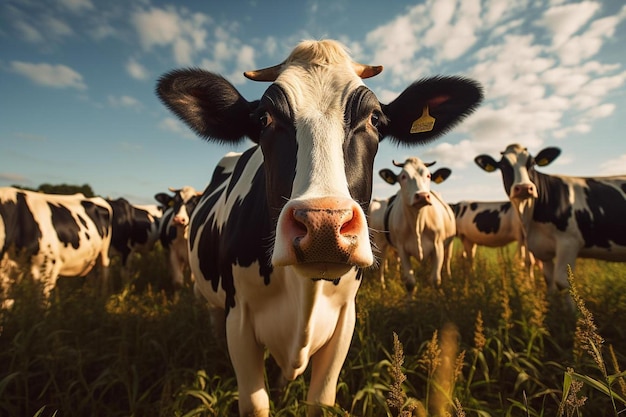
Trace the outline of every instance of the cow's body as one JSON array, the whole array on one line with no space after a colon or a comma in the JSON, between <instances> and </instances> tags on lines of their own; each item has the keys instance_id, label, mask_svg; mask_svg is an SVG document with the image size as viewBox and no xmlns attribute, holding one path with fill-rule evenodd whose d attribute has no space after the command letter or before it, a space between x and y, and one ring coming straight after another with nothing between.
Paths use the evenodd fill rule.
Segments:
<instances>
[{"instance_id":1,"label":"cow's body","mask_svg":"<svg viewBox=\"0 0 626 417\"><path fill-rule=\"evenodd\" d=\"M390 252L395 251L400 259L403 281L409 294L413 292L415 280L411 257L421 262L432 257L432 268L429 281L432 286L440 286L442 268L450 276L450 260L453 241L456 232L454 214L449 206L438 193L430 190L431 174L428 168L431 164L426 164L418 158L413 157L408 159L402 164L395 164L403 169L398 175L387 169L381 170L380 175L390 184L399 183L401 188L393 197L383 200L374 200L370 206L370 227L373 231L374 243L381 253L382 262L379 268L381 283L384 283L384 268ZM432 174L432 181L439 183L445 180L450 174L450 169L442 168Z\"/></svg>"},{"instance_id":2,"label":"cow's body","mask_svg":"<svg viewBox=\"0 0 626 417\"><path fill-rule=\"evenodd\" d=\"M199 193L192 187L186 186L180 189L169 188L169 190L175 194L172 196L162 192L155 195L155 199L161 203L166 208L160 221L159 230L160 241L168 256L169 265L172 282L175 287L180 289L184 284L184 275L189 266L188 241L188 232L190 217L198 202L199 198ZM193 273L191 278L193 282Z\"/></svg>"},{"instance_id":3,"label":"cow's body","mask_svg":"<svg viewBox=\"0 0 626 417\"><path fill-rule=\"evenodd\" d=\"M155 207L148 207L134 206L125 199L119 198L115 200L107 200L113 211L112 233L111 248L121 255L122 266L126 266L129 258L132 253L141 253L145 254L153 248L155 243L159 238L159 222L162 212Z\"/></svg>"},{"instance_id":4,"label":"cow's body","mask_svg":"<svg viewBox=\"0 0 626 417\"><path fill-rule=\"evenodd\" d=\"M103 275L103 285L106 289L107 270L109 263L109 250L111 238L111 226L112 210L106 201L100 197L88 198L81 194L69 195L54 195L22 190L10 187L0 188L0 259L8 256L11 248L15 249L17 255L25 256L30 265L29 270L33 277L43 283L44 295L48 295L55 286L58 276L86 276L96 264L100 263Z\"/></svg>"},{"instance_id":5,"label":"cow's body","mask_svg":"<svg viewBox=\"0 0 626 417\"><path fill-rule=\"evenodd\" d=\"M337 379L348 350L355 323L355 297L363 270L373 262L365 214L371 196L372 168L379 140L389 135L404 143L422 142L440 134L475 106L482 96L475 84L462 79L436 79L427 93L416 99L422 85L414 85L390 106L381 105L360 78L376 75L382 69L353 63L336 41L302 42L282 65L245 74L256 81L273 81L260 101L248 102L221 76L198 70L173 71L160 80L158 93L162 100L200 135L235 144L247 136L258 145L240 154L228 154L218 165L193 214L189 234L190 264L195 277L195 289L226 321L227 343L238 381L240 415L267 416L270 407L264 379L264 348L274 357L289 381L298 376L313 362L308 399L312 404L334 404ZM430 103L432 116L441 119L432 130L410 133L411 125ZM445 102L442 114L438 106Z\"/></svg>"},{"instance_id":6,"label":"cow's body","mask_svg":"<svg viewBox=\"0 0 626 417\"><path fill-rule=\"evenodd\" d=\"M550 290L569 288L567 269L569 265L574 270L576 257L593 258L611 261L626 261L626 176L586 178L545 174L535 171L534 166L546 166L560 155L559 148L545 148L534 158L520 145L515 144L507 147L498 163L489 155L481 155L475 158L478 165L489 172L501 169L505 190L514 206L519 210L527 237L527 246L537 259L543 261L545 279Z\"/></svg>"},{"instance_id":7,"label":"cow's body","mask_svg":"<svg viewBox=\"0 0 626 417\"><path fill-rule=\"evenodd\" d=\"M463 201L451 205L455 214L457 235L463 245L463 255L472 265L476 252L477 245L495 248L505 246L513 242L517 242L517 256L524 261L531 277L533 277L534 257L526 248L523 227L519 215L510 201L497 202L493 201Z\"/></svg>"}]
</instances>

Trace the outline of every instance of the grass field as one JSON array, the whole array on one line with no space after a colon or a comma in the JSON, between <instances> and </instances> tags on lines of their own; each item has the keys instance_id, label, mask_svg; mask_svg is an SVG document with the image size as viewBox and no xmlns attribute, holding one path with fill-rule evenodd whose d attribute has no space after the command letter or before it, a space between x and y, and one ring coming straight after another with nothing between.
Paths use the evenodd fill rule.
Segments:
<instances>
[{"instance_id":1,"label":"grass field","mask_svg":"<svg viewBox=\"0 0 626 417\"><path fill-rule=\"evenodd\" d=\"M626 410L626 265L580 259L573 279L578 309L572 313L557 298L547 297L540 272L531 283L512 256L512 249L480 249L474 270L467 267L457 255L452 262L453 277L444 281L440 292L425 286L426 267L417 268L418 288L414 298L407 300L393 263L387 278L387 289L382 291L375 271L367 272L357 299L357 324L349 354L340 377L336 406L324 410L327 416L619 416ZM16 300L12 308L0 311L0 416L237 416L236 383L223 340L213 339L206 307L193 299L190 285L175 294L167 287L167 266L160 249L135 261L130 279L121 280L118 266L111 268L117 289L108 297L99 296L91 279L63 278L49 304L44 303L35 284L17 274L9 293ZM274 384L280 374L269 357L266 365L275 416L304 416L307 374L281 389Z\"/></svg>"}]
</instances>

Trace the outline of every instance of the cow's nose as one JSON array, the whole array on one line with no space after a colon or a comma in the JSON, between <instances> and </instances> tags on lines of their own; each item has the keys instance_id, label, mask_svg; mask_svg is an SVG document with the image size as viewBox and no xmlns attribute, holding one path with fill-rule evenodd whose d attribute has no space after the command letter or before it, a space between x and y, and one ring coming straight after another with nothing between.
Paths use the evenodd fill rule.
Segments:
<instances>
[{"instance_id":1,"label":"cow's nose","mask_svg":"<svg viewBox=\"0 0 626 417\"><path fill-rule=\"evenodd\" d=\"M332 198L323 198L305 202L290 202L284 208L278 224L273 261L276 265L315 264L340 264L358 266L369 266L373 261L365 216L360 207L352 199Z\"/></svg>"},{"instance_id":2,"label":"cow's nose","mask_svg":"<svg viewBox=\"0 0 626 417\"><path fill-rule=\"evenodd\" d=\"M424 205L430 205L432 204L431 199L431 194L428 192L419 192L414 194L413 199L412 205L418 207L420 207Z\"/></svg>"},{"instance_id":3,"label":"cow's nose","mask_svg":"<svg viewBox=\"0 0 626 417\"><path fill-rule=\"evenodd\" d=\"M187 223L187 218L180 216L176 216L173 218L173 222L176 226L177 225L185 226Z\"/></svg>"},{"instance_id":4,"label":"cow's nose","mask_svg":"<svg viewBox=\"0 0 626 417\"><path fill-rule=\"evenodd\" d=\"M516 184L513 188L513 193L512 198L523 198L536 197L537 193L535 188L533 184Z\"/></svg>"}]
</instances>

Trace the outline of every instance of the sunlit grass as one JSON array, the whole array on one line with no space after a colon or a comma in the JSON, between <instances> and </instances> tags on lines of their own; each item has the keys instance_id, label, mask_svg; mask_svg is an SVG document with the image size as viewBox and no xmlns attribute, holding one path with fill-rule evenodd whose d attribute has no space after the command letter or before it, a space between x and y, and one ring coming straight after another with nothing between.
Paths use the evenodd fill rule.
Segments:
<instances>
[{"instance_id":1,"label":"sunlit grass","mask_svg":"<svg viewBox=\"0 0 626 417\"><path fill-rule=\"evenodd\" d=\"M626 335L622 322L626 312L626 265L579 259L573 282L585 309L571 312L556 297L548 296L539 269L532 282L513 255L513 249L479 249L477 262L472 269L455 254L452 265L453 277L445 277L440 290L427 286L428 265L416 265L418 289L409 300L393 261L387 277L387 289L383 292L375 271L367 271L357 298L357 325L348 357L340 376L336 405L322 409L326 416L499 416L624 415L626 391ZM175 294L168 283L167 264L161 251L136 260L126 278L121 278L119 265L114 265L115 292L103 297L89 279L65 278L47 303L39 294L40 288L19 271L8 294L16 300L12 308L0 310L0 415L23 416L237 416L236 382L223 340L213 339L207 308L194 300L190 286ZM271 358L266 362L274 416L304 416L306 409L306 375L281 388L276 385L279 373ZM581 316L594 324L593 332L580 332ZM587 337L594 332L600 339Z\"/></svg>"}]
</instances>

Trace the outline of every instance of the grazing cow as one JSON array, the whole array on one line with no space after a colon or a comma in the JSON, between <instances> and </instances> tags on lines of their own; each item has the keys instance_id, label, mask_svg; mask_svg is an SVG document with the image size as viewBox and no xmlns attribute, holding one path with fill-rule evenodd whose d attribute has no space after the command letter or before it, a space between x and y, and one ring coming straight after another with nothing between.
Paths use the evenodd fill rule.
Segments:
<instances>
[{"instance_id":1,"label":"grazing cow","mask_svg":"<svg viewBox=\"0 0 626 417\"><path fill-rule=\"evenodd\" d=\"M161 219L159 232L161 244L168 254L170 270L173 285L177 288L181 288L184 284L184 272L189 266L188 243L188 228L191 215L198 203L201 193L196 191L193 187L187 186L180 189L169 188L169 191L174 192L174 196L164 193L157 193L154 198L166 208Z\"/></svg>"},{"instance_id":2,"label":"grazing cow","mask_svg":"<svg viewBox=\"0 0 626 417\"><path fill-rule=\"evenodd\" d=\"M121 256L121 262L123 267L127 266L128 259L131 254L136 252L145 253L149 252L159 238L159 221L162 215L162 211L146 206L135 206L130 203L124 198L119 198L115 200L107 200L113 211L111 248L115 249Z\"/></svg>"},{"instance_id":3,"label":"grazing cow","mask_svg":"<svg viewBox=\"0 0 626 417\"><path fill-rule=\"evenodd\" d=\"M82 194L66 195L54 195L28 191L10 187L2 187L0 191L0 261L9 255L13 247L17 256L25 256L29 262L29 270L33 278L42 282L44 294L47 297L55 286L58 276L86 276L99 261L102 268L103 287L107 288L112 210L105 200L99 197L87 198Z\"/></svg>"},{"instance_id":4,"label":"grazing cow","mask_svg":"<svg viewBox=\"0 0 626 417\"><path fill-rule=\"evenodd\" d=\"M425 163L416 157L410 157L403 163L392 162L397 167L402 168L399 174L395 174L391 169L382 169L379 174L388 184L400 184L400 190L393 196L385 200L374 200L370 206L369 217L375 245L380 251L382 260L379 269L381 283L384 287L384 272L389 253L395 251L399 257L402 270L402 280L406 287L408 294L412 294L415 287L415 280L411 256L421 262L433 255L433 263L429 283L434 286L439 286L441 282L441 273L443 266L450 278L450 260L453 241L456 231L453 212L449 205L445 203L439 194L429 189L431 181L438 184L446 180L452 172L447 168L441 168L432 174L429 169L435 162Z\"/></svg>"},{"instance_id":5,"label":"grazing cow","mask_svg":"<svg viewBox=\"0 0 626 417\"><path fill-rule=\"evenodd\" d=\"M260 100L248 102L231 83L218 75L198 69L177 70L163 75L156 91L163 102L201 136L222 143L240 143L247 136L257 145L240 154L230 153L219 163L192 217L189 235L190 265L196 278L194 290L212 305L214 325L225 318L228 348L238 382L240 415L268 416L270 406L264 379L264 347L274 357L287 381L295 379L313 362L307 400L312 404L334 404L338 375L347 354L355 323L355 297L364 269L374 263L365 215L371 195L373 162L380 140L389 135L399 144L421 144L442 134L475 108L483 96L476 82L461 78L439 77L415 82L389 105L381 104L361 80L378 74L383 68L354 63L336 41L304 41L278 66L244 73L251 80L272 82ZM321 412L318 406L311 405L309 415Z\"/></svg>"},{"instance_id":6,"label":"grazing cow","mask_svg":"<svg viewBox=\"0 0 626 417\"><path fill-rule=\"evenodd\" d=\"M514 206L520 213L527 241L527 246L537 259L543 261L545 278L549 290L569 288L567 268L569 264L573 271L577 257L601 259L611 261L626 261L626 175L607 177L576 177L544 174L536 171L535 166L546 166L559 156L560 149L552 147L544 148L534 157L520 144L511 144L506 149L498 163L490 155L478 155L474 161L486 172L501 171L505 190Z\"/></svg>"},{"instance_id":7,"label":"grazing cow","mask_svg":"<svg viewBox=\"0 0 626 417\"><path fill-rule=\"evenodd\" d=\"M451 206L455 214L457 235L463 245L463 255L472 265L475 256L477 245L492 247L502 247L517 241L517 254L519 259L523 259L532 279L534 275L533 270L535 262L534 256L526 249L523 229L520 217L510 201L497 202L477 201L462 201Z\"/></svg>"}]
</instances>

